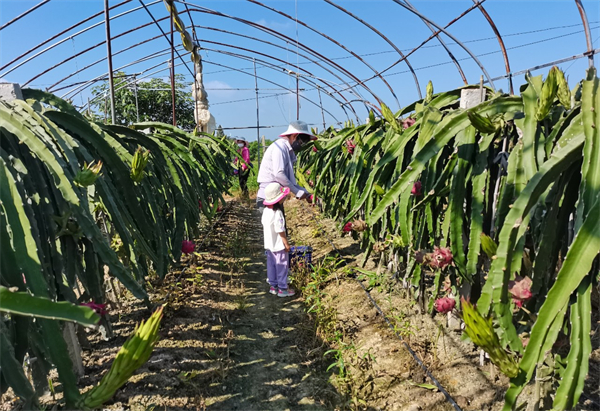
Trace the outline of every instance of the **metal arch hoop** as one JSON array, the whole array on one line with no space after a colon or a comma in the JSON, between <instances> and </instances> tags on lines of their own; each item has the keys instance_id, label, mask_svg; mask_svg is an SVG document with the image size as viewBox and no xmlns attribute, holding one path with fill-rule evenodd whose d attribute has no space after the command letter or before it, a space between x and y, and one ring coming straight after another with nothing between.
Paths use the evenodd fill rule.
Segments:
<instances>
[{"instance_id":1,"label":"metal arch hoop","mask_svg":"<svg viewBox=\"0 0 600 411\"><path fill-rule=\"evenodd\" d=\"M461 42L444 28L441 27L426 17L412 6L408 6L409 2L405 0L407 4L403 4L400 0L392 0L397 4L414 14L418 16L423 21L432 25L445 34L458 44L462 48L467 52L480 68L484 74L487 78L490 85L492 89L495 89L492 79L483 65L475 55ZM455 60L453 56L451 57Z\"/></svg>"},{"instance_id":2,"label":"metal arch hoop","mask_svg":"<svg viewBox=\"0 0 600 411\"><path fill-rule=\"evenodd\" d=\"M327 3L337 8L355 19L364 25L384 39L402 58L404 58L407 65L413 76L416 88L418 94L420 99L422 98L422 94L420 88L418 78L413 68L408 60L397 46L382 33L377 29L370 24L344 8L336 4L330 0L323 0Z\"/></svg>"}]
</instances>

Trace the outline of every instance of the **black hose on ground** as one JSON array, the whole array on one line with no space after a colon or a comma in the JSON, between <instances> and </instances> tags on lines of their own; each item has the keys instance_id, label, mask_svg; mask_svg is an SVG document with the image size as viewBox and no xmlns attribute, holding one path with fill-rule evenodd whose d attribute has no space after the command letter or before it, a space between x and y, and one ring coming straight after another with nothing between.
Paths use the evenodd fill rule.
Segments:
<instances>
[{"instance_id":1,"label":"black hose on ground","mask_svg":"<svg viewBox=\"0 0 600 411\"><path fill-rule=\"evenodd\" d=\"M361 281L359 281L357 277L353 277L360 285L374 306L393 332L395 334L432 382L445 397L448 402L453 406L456 411L463 411L452 397L435 377L431 373L428 368L402 337L394 328L393 324L389 320L375 301L368 290L364 286ZM312 210L311 211L313 220L316 222L318 228L333 248L338 255L341 255L339 251L335 246L335 245L329 238L326 232L321 227L316 217L316 213Z\"/></svg>"}]
</instances>

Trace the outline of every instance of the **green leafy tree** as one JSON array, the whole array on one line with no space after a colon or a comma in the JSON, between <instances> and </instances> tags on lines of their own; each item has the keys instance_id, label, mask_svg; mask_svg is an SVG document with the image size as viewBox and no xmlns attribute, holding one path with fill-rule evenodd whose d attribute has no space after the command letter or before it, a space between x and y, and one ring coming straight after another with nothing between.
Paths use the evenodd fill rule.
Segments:
<instances>
[{"instance_id":1,"label":"green leafy tree","mask_svg":"<svg viewBox=\"0 0 600 411\"><path fill-rule=\"evenodd\" d=\"M132 83L132 76L128 76L123 72L116 72L114 76L115 102L115 114L116 124L127 125L138 122L155 121L171 124L173 123L173 117L171 83L160 78L154 78L144 82ZM195 127L194 112L194 102L189 88L184 82L184 76L180 74L175 74L175 111L177 126L187 131L191 131ZM92 89L93 99L92 104L97 116L103 117L106 112L107 122L111 123L109 88L108 81ZM137 109L136 106L136 93L137 95Z\"/></svg>"},{"instance_id":2,"label":"green leafy tree","mask_svg":"<svg viewBox=\"0 0 600 411\"><path fill-rule=\"evenodd\" d=\"M258 166L257 161L258 163L258 155L259 143L256 141L252 141L248 143L248 147L250 154L251 161ZM266 139L265 142L265 147L260 147L261 159L265 149L273 142L270 140Z\"/></svg>"},{"instance_id":3,"label":"green leafy tree","mask_svg":"<svg viewBox=\"0 0 600 411\"><path fill-rule=\"evenodd\" d=\"M221 137L225 136L225 134L221 125L219 125L217 129L215 134L217 137Z\"/></svg>"}]
</instances>

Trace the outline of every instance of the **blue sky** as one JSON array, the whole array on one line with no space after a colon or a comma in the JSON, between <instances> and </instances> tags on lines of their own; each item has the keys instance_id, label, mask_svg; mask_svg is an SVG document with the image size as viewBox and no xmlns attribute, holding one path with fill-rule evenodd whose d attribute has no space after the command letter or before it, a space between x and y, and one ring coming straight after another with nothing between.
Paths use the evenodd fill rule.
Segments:
<instances>
[{"instance_id":1,"label":"blue sky","mask_svg":"<svg viewBox=\"0 0 600 411\"><path fill-rule=\"evenodd\" d=\"M360 86L342 91L394 63L400 56L384 39L353 18L324 1L310 0L262 1L266 6L277 9L293 17L289 19L257 4L235 0L206 1L188 0L191 21L184 3L177 3L177 8L185 25L195 24L204 63L204 81L213 115L224 128L256 126L256 107L252 56L257 60L260 124L271 128L260 129L260 135L272 138L284 131L288 122L296 119L296 77L289 72L301 72L300 118L318 128L329 125L349 119L364 121L368 104L378 105L377 98L395 110L420 98L415 82L405 62L393 66L383 76L388 85L378 78L367 81L368 90ZM74 84L107 75L105 32L103 14L57 37L40 48L35 47L79 21L103 11L103 0L52 0L0 31L0 67L3 80L24 84L40 73L47 72L30 82L27 86L50 90L59 96L71 98L76 106L84 106L91 95L89 87L79 90ZM512 72L516 72L585 52L587 48L579 14L574 0L486 0L483 5L494 21L505 42ZM169 44L154 23L124 35L128 31L153 21L140 0L132 0L110 12L112 16L127 13L111 21L112 46L114 67L138 76L163 77L168 76ZM421 19L393 1L335 0L338 4L376 28L405 54L430 36L431 32ZM505 75L505 67L498 43L490 26L479 10L473 10L447 30L477 57L492 78ZM427 82L432 80L436 92L460 87L463 83L456 66L435 38L408 58L424 93ZM472 6L472 0L414 0L410 4L434 23L443 26ZM444 35L443 40L460 65L469 83L478 83L483 71L467 53L449 37ZM42 0L0 0L0 27ZM592 34L593 48L599 48L600 1L583 0ZM585 58L559 64L573 85L585 76L588 62ZM162 2L142 1L164 30L168 32L167 12ZM291 39L286 41L231 18L200 12L201 7L266 27ZM174 41L185 64L176 57L176 72L184 74L191 83L189 55L181 49L181 42L177 34ZM226 130L226 133L251 139L257 138L256 128ZM495 88L508 91L507 80L495 80ZM295 22L296 17L332 40ZM515 90L525 81L522 74L514 78ZM60 44L28 61L30 57L55 43ZM90 50L54 68L60 62L89 48ZM531 72L535 75L548 73L547 67ZM296 39L316 54L296 46ZM31 49L30 53L13 63L7 64ZM316 83L320 86L323 115ZM116 6L120 1L110 0L109 5ZM332 66L319 56L331 59ZM141 45L119 52L144 41ZM351 55L353 51L363 62Z\"/></svg>"}]
</instances>

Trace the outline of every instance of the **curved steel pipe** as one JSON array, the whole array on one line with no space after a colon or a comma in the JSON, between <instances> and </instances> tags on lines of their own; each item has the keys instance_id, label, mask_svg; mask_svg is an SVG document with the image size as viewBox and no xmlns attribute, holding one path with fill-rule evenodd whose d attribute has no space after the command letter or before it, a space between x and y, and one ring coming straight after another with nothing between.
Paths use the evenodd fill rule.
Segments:
<instances>
[{"instance_id":1,"label":"curved steel pipe","mask_svg":"<svg viewBox=\"0 0 600 411\"><path fill-rule=\"evenodd\" d=\"M390 40L386 36L373 26L344 8L334 3L330 0L323 0L327 3L337 8L341 11L347 14L355 19L370 29L384 39L401 57L405 57L402 51ZM406 57L405 61L409 69L413 76L416 88L420 99L422 98L422 94L420 88L418 78L413 68Z\"/></svg>"},{"instance_id":2,"label":"curved steel pipe","mask_svg":"<svg viewBox=\"0 0 600 411\"><path fill-rule=\"evenodd\" d=\"M203 7L191 9L191 11L201 12L227 18L229 18L247 25L260 30L266 33L290 43L297 43L293 39L267 27L261 25L238 17L227 15L223 13ZM325 56L300 42L299 41L298 46L315 57L316 57L322 60L346 75L357 83L355 86L347 86L350 88L356 87L356 85L360 85L374 97L378 101L382 101L363 81L359 79L349 71ZM177 2L185 4L185 2L181 0L177 0ZM377 76L373 76L374 79Z\"/></svg>"},{"instance_id":3,"label":"curved steel pipe","mask_svg":"<svg viewBox=\"0 0 600 411\"><path fill-rule=\"evenodd\" d=\"M588 60L589 68L594 67L594 50L592 45L590 27L589 29L589 24L585 10L580 0L575 0L578 10L580 14L585 33L587 46Z\"/></svg>"},{"instance_id":4,"label":"curved steel pipe","mask_svg":"<svg viewBox=\"0 0 600 411\"><path fill-rule=\"evenodd\" d=\"M291 16L281 11L261 3L256 0L246 0L249 2L260 6L272 11L300 24L308 29L330 41L349 53L357 59L374 72L379 79L385 84L399 106L401 106L392 88L389 84L383 77L378 75L378 71L363 59L351 50L346 47L345 46L329 36L317 30L311 26L298 19ZM378 99L379 104L383 103Z\"/></svg>"},{"instance_id":5,"label":"curved steel pipe","mask_svg":"<svg viewBox=\"0 0 600 411\"><path fill-rule=\"evenodd\" d=\"M5 28L24 17L38 8L49 2L51 0L43 0L43 1L32 7L13 19L1 26L0 27L0 31Z\"/></svg>"},{"instance_id":6,"label":"curved steel pipe","mask_svg":"<svg viewBox=\"0 0 600 411\"><path fill-rule=\"evenodd\" d=\"M91 64L87 65L64 77L48 87L47 86L47 91L52 92L54 87L58 85L72 77L76 76L89 68L105 60L107 58L103 58L96 61ZM116 52L112 53L113 57L124 52L146 43L163 37L162 34L146 40L133 45L125 49L120 50ZM110 38L113 40L135 31L144 27L155 24L154 22L150 22L138 27L119 34ZM169 19L168 16L158 20L159 21ZM80 52L77 56L81 55Z\"/></svg>"},{"instance_id":7,"label":"curved steel pipe","mask_svg":"<svg viewBox=\"0 0 600 411\"><path fill-rule=\"evenodd\" d=\"M439 29L405 55L405 57L398 60L383 70L380 71L380 75L386 72L398 64L418 50L443 31ZM476 5L473 5L465 11L460 15L449 22L444 28L445 29L449 27L463 17L476 8ZM375 77L373 76L362 81L368 81ZM482 2L486 0L481 0Z\"/></svg>"},{"instance_id":8,"label":"curved steel pipe","mask_svg":"<svg viewBox=\"0 0 600 411\"><path fill-rule=\"evenodd\" d=\"M512 77L510 74L511 72L507 51L502 38L493 20L478 0L472 0L475 4L489 23L497 38L502 52L507 76L509 83L509 87L510 95L514 95L514 91Z\"/></svg>"},{"instance_id":9,"label":"curved steel pipe","mask_svg":"<svg viewBox=\"0 0 600 411\"><path fill-rule=\"evenodd\" d=\"M171 47L174 52L175 48L173 37L174 33L173 24L173 20L171 17L171 13L169 13L170 17L171 27L171 37L169 38L152 14L142 0L139 0L140 3L144 8L161 32ZM187 62L182 58L178 51L177 54L178 58L184 63L184 66L193 77L195 73L187 66L191 61L193 65L191 58L189 62ZM172 77L174 80L174 70L172 73ZM172 59L174 60L174 55ZM174 101L173 104L174 107Z\"/></svg>"},{"instance_id":10,"label":"curved steel pipe","mask_svg":"<svg viewBox=\"0 0 600 411\"><path fill-rule=\"evenodd\" d=\"M468 83L465 75L460 64L448 47L444 41L439 35L440 34L435 34L435 36L445 50L448 54L451 59L454 63L465 85L469 84ZM435 31L430 23L422 19L422 20L432 33L435 33ZM418 11L408 0L403 1L410 7L411 11ZM402 4L398 0L394 0L398 4Z\"/></svg>"},{"instance_id":11,"label":"curved steel pipe","mask_svg":"<svg viewBox=\"0 0 600 411\"><path fill-rule=\"evenodd\" d=\"M287 48L277 44L264 40L254 37L246 35L212 27L202 26L196 26L203 29L221 32L231 35L237 36L249 39L278 48L282 50L287 50ZM331 74L335 78L349 87L351 85L346 82L338 75L327 67L322 64L317 60L313 60L312 58L307 55L299 53L299 56L307 60ZM320 79L324 84L329 85L327 80ZM223 44L229 47L237 47L232 45L228 44ZM335 88L331 88L336 92L337 92ZM250 52L254 52L254 50L249 50Z\"/></svg>"},{"instance_id":12,"label":"curved steel pipe","mask_svg":"<svg viewBox=\"0 0 600 411\"><path fill-rule=\"evenodd\" d=\"M281 87L295 94L295 89L290 89L272 81L259 76L257 78L279 87ZM323 89L324 92L341 106L349 103L342 103L338 100L327 90ZM305 96L301 94L299 96L305 99L317 107L321 108L321 106ZM315 89L317 89L317 85L313 82L309 81L304 78L300 77L304 83L310 84ZM226 68L232 69L238 71L238 70L228 66L224 65L218 63L210 62L210 64L220 66ZM323 109L326 112L337 122L340 122L334 115L327 110ZM353 107L351 107L352 111L356 117L358 122L359 119L357 114ZM239 70L240 72L244 73L248 75L254 76L254 74ZM245 60L250 61L251 57L245 56L244 57ZM239 55L238 55L233 57L243 58ZM211 50L217 52L217 50ZM363 103L365 102L361 100Z\"/></svg>"},{"instance_id":13,"label":"curved steel pipe","mask_svg":"<svg viewBox=\"0 0 600 411\"><path fill-rule=\"evenodd\" d=\"M205 50L212 51L249 61L254 57L244 55L223 50L215 49L209 49L205 48ZM279 72L280 69L286 70L279 66L273 64L264 60L253 58L264 66ZM316 77L306 70L303 70L307 75L320 81L321 81L335 92L337 93L337 90L330 84L323 80ZM318 86L315 82L307 80L303 74L298 77L301 78L303 82L309 84L315 88L316 90ZM261 54L267 57L269 57L278 61L283 62L283 60L277 59L273 57L260 53ZM334 99L338 104L342 104L342 103L330 94L330 97ZM342 98L347 102L349 101L340 93L339 93ZM358 117L352 106L353 113ZM326 89L322 89L327 93L329 93ZM204 42L211 43L215 42L206 41ZM360 99L358 100L364 102L364 100ZM239 49L246 50L241 48Z\"/></svg>"},{"instance_id":14,"label":"curved steel pipe","mask_svg":"<svg viewBox=\"0 0 600 411\"><path fill-rule=\"evenodd\" d=\"M103 58L79 70L60 80L49 87L48 91L54 90L54 87L66 80L78 74L88 68L105 60L107 58ZM257 51L256 50L246 49L235 46L229 44L213 42L207 40L207 42L234 48L239 48L249 52L263 55L274 59L283 63L286 63L284 61ZM158 36L145 40L127 48L121 50L113 54L114 56L138 46L162 37L162 35L158 35ZM119 35L112 37L115 39L135 31L141 28L154 24L152 21L143 25L119 34ZM59 65L71 59L79 56L89 51L93 48L98 47L105 43L100 43L91 48L83 51L62 61ZM343 80L333 72L325 67L307 57L305 57L309 60L314 62L321 67L335 76L341 81ZM325 80L319 79L321 81L337 93L338 91ZM283 49L283 47L273 43L265 42L275 46ZM81 89L77 90L66 94L78 93L82 90ZM306 70L303 70L309 75L314 77L311 73ZM168 16L158 20L161 21L169 18ZM340 93L338 93L345 100L347 99Z\"/></svg>"},{"instance_id":15,"label":"curved steel pipe","mask_svg":"<svg viewBox=\"0 0 600 411\"><path fill-rule=\"evenodd\" d=\"M60 36L94 18L98 17L104 14L104 10L103 10L89 17L49 38L0 67L0 70L2 70L46 44ZM22 65L61 44L87 31L104 24L105 22L101 21L90 26L72 35L65 38L43 50L12 68L8 71L0 73L0 77L3 77ZM140 9L139 7L111 17L112 20ZM133 0L126 0L109 8L109 11L114 9Z\"/></svg>"}]
</instances>

